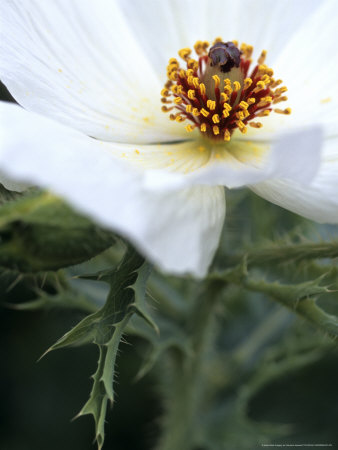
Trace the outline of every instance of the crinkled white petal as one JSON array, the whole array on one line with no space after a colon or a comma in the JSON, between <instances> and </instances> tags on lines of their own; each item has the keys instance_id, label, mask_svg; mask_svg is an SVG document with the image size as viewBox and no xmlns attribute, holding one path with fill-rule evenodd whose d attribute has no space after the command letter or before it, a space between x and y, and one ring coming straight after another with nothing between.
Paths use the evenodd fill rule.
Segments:
<instances>
[{"instance_id":1,"label":"crinkled white petal","mask_svg":"<svg viewBox=\"0 0 338 450\"><path fill-rule=\"evenodd\" d=\"M176 57L179 49L185 47L190 47L198 40L206 40L211 41L220 35L225 41L239 40L255 46L258 53L263 49L268 49L272 61L306 19L310 15L319 7L321 2L314 0L301 1L289 0L278 1L272 0L243 0L239 1L227 0L146 0L129 2L124 0L119 0L120 5L127 18L131 28L160 77L164 78L167 61L171 57Z\"/></svg>"},{"instance_id":2,"label":"crinkled white petal","mask_svg":"<svg viewBox=\"0 0 338 450\"><path fill-rule=\"evenodd\" d=\"M191 273L201 277L205 274L217 247L225 214L224 191L222 187L196 186L174 191L150 191L144 187L144 170L138 170L117 157L126 146L119 144L109 144L90 138L79 132L51 120L25 110L15 105L0 103L0 112L3 128L0 155L0 169L11 178L49 188L68 199L73 205L88 214L101 223L119 232L132 240L134 244L162 269L174 273Z\"/></svg>"},{"instance_id":3,"label":"crinkled white petal","mask_svg":"<svg viewBox=\"0 0 338 450\"><path fill-rule=\"evenodd\" d=\"M178 139L180 135L187 137L184 129L174 126L163 113L159 113L161 107L160 96L161 84L147 60L137 39L132 35L129 27L114 0L43 0L1 0L0 5L0 77L17 101L27 109L46 115L81 131L90 136L114 142L154 142Z\"/></svg>"},{"instance_id":4,"label":"crinkled white petal","mask_svg":"<svg viewBox=\"0 0 338 450\"><path fill-rule=\"evenodd\" d=\"M264 181L251 187L254 192L266 199L291 211L320 223L338 223L338 138L326 139L323 151L323 157L321 166L317 175L311 184L307 186L302 185L295 180L291 181L282 179Z\"/></svg>"}]
</instances>

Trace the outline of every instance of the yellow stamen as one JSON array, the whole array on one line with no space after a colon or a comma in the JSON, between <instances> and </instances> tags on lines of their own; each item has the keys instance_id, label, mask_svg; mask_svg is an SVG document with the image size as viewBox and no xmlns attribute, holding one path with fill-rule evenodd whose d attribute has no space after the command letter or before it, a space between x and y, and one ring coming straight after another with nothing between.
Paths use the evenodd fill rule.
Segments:
<instances>
[{"instance_id":1,"label":"yellow stamen","mask_svg":"<svg viewBox=\"0 0 338 450\"><path fill-rule=\"evenodd\" d=\"M190 48L184 48L178 51L179 56L184 60L187 60L190 55L192 51Z\"/></svg>"},{"instance_id":2,"label":"yellow stamen","mask_svg":"<svg viewBox=\"0 0 338 450\"><path fill-rule=\"evenodd\" d=\"M255 101L255 98L251 97L248 99L247 100L247 104L248 102L249 106L255 103L256 99Z\"/></svg>"},{"instance_id":3,"label":"yellow stamen","mask_svg":"<svg viewBox=\"0 0 338 450\"><path fill-rule=\"evenodd\" d=\"M224 109L223 112L223 117L225 118L229 116L230 115L228 110L226 109Z\"/></svg>"},{"instance_id":4,"label":"yellow stamen","mask_svg":"<svg viewBox=\"0 0 338 450\"><path fill-rule=\"evenodd\" d=\"M247 102L243 101L241 101L238 106L242 109L246 109L250 106L249 105Z\"/></svg>"},{"instance_id":5,"label":"yellow stamen","mask_svg":"<svg viewBox=\"0 0 338 450\"><path fill-rule=\"evenodd\" d=\"M200 131L202 132L206 132L206 124L204 123L202 123L200 127Z\"/></svg>"},{"instance_id":6,"label":"yellow stamen","mask_svg":"<svg viewBox=\"0 0 338 450\"><path fill-rule=\"evenodd\" d=\"M200 112L204 117L208 117L210 113L206 109L202 108L200 111Z\"/></svg>"},{"instance_id":7,"label":"yellow stamen","mask_svg":"<svg viewBox=\"0 0 338 450\"><path fill-rule=\"evenodd\" d=\"M276 104L283 101L287 101L288 99L288 97L286 96L283 96L276 98L273 100L273 104Z\"/></svg>"},{"instance_id":8,"label":"yellow stamen","mask_svg":"<svg viewBox=\"0 0 338 450\"><path fill-rule=\"evenodd\" d=\"M230 141L231 136L229 130L226 129L224 133L224 140L226 141Z\"/></svg>"},{"instance_id":9,"label":"yellow stamen","mask_svg":"<svg viewBox=\"0 0 338 450\"><path fill-rule=\"evenodd\" d=\"M207 103L207 107L211 110L215 110L216 104L216 102L212 100L208 100Z\"/></svg>"},{"instance_id":10,"label":"yellow stamen","mask_svg":"<svg viewBox=\"0 0 338 450\"><path fill-rule=\"evenodd\" d=\"M232 107L227 103L224 103L223 106L224 109L228 111L231 111Z\"/></svg>"},{"instance_id":11,"label":"yellow stamen","mask_svg":"<svg viewBox=\"0 0 338 450\"><path fill-rule=\"evenodd\" d=\"M191 113L192 113L192 106L193 105L189 104L187 105L186 106L186 112Z\"/></svg>"},{"instance_id":12,"label":"yellow stamen","mask_svg":"<svg viewBox=\"0 0 338 450\"><path fill-rule=\"evenodd\" d=\"M172 107L168 107L164 105L161 107L161 110L164 112L166 112L170 111L174 108Z\"/></svg>"},{"instance_id":13,"label":"yellow stamen","mask_svg":"<svg viewBox=\"0 0 338 450\"><path fill-rule=\"evenodd\" d=\"M195 126L196 125L193 125L189 124L185 126L186 131L188 132L192 132L194 130Z\"/></svg>"},{"instance_id":14,"label":"yellow stamen","mask_svg":"<svg viewBox=\"0 0 338 450\"><path fill-rule=\"evenodd\" d=\"M247 123L250 124L248 125L254 128L260 128L264 125L262 123L258 122L251 122Z\"/></svg>"},{"instance_id":15,"label":"yellow stamen","mask_svg":"<svg viewBox=\"0 0 338 450\"><path fill-rule=\"evenodd\" d=\"M193 90L188 90L188 98L192 100L196 99L195 98L195 91Z\"/></svg>"},{"instance_id":16,"label":"yellow stamen","mask_svg":"<svg viewBox=\"0 0 338 450\"><path fill-rule=\"evenodd\" d=\"M214 135L218 135L219 133L219 127L216 125L213 126L213 131Z\"/></svg>"},{"instance_id":17,"label":"yellow stamen","mask_svg":"<svg viewBox=\"0 0 338 450\"><path fill-rule=\"evenodd\" d=\"M276 108L275 110L274 108L274 112L281 114L283 114L287 115L291 114L291 108L287 108L283 110L281 109Z\"/></svg>"},{"instance_id":18,"label":"yellow stamen","mask_svg":"<svg viewBox=\"0 0 338 450\"><path fill-rule=\"evenodd\" d=\"M196 89L199 88L199 79L198 77L194 77L193 80L193 84Z\"/></svg>"},{"instance_id":19,"label":"yellow stamen","mask_svg":"<svg viewBox=\"0 0 338 450\"><path fill-rule=\"evenodd\" d=\"M178 114L175 119L177 122L182 122L186 120L186 118Z\"/></svg>"},{"instance_id":20,"label":"yellow stamen","mask_svg":"<svg viewBox=\"0 0 338 450\"><path fill-rule=\"evenodd\" d=\"M174 99L174 103L177 104L181 104L183 100L182 99L181 97L177 97Z\"/></svg>"},{"instance_id":21,"label":"yellow stamen","mask_svg":"<svg viewBox=\"0 0 338 450\"><path fill-rule=\"evenodd\" d=\"M212 121L216 124L220 122L220 119L218 114L214 114L212 117Z\"/></svg>"},{"instance_id":22,"label":"yellow stamen","mask_svg":"<svg viewBox=\"0 0 338 450\"><path fill-rule=\"evenodd\" d=\"M199 108L193 108L192 113L194 116L199 116L200 114L199 110L197 109Z\"/></svg>"},{"instance_id":23,"label":"yellow stamen","mask_svg":"<svg viewBox=\"0 0 338 450\"><path fill-rule=\"evenodd\" d=\"M166 88L165 88L161 90L161 96L162 96L166 97L170 95L169 90Z\"/></svg>"},{"instance_id":24,"label":"yellow stamen","mask_svg":"<svg viewBox=\"0 0 338 450\"><path fill-rule=\"evenodd\" d=\"M221 96L221 100L224 102L228 101L229 100L229 96L225 93L223 92L219 95Z\"/></svg>"},{"instance_id":25,"label":"yellow stamen","mask_svg":"<svg viewBox=\"0 0 338 450\"><path fill-rule=\"evenodd\" d=\"M218 75L213 75L212 77L215 83L215 87L216 89L219 88L220 83L220 79Z\"/></svg>"},{"instance_id":26,"label":"yellow stamen","mask_svg":"<svg viewBox=\"0 0 338 450\"><path fill-rule=\"evenodd\" d=\"M244 90L249 88L252 84L252 82L253 82L251 78L245 78L244 81L244 86L243 88Z\"/></svg>"},{"instance_id":27,"label":"yellow stamen","mask_svg":"<svg viewBox=\"0 0 338 450\"><path fill-rule=\"evenodd\" d=\"M234 81L233 83L234 89L235 91L239 91L241 89L241 85L238 81Z\"/></svg>"},{"instance_id":28,"label":"yellow stamen","mask_svg":"<svg viewBox=\"0 0 338 450\"><path fill-rule=\"evenodd\" d=\"M205 95L206 91L206 88L204 83L200 83L199 88L201 95Z\"/></svg>"},{"instance_id":29,"label":"yellow stamen","mask_svg":"<svg viewBox=\"0 0 338 450\"><path fill-rule=\"evenodd\" d=\"M265 110L264 110L258 113L256 113L256 116L259 117L265 117L270 115L271 111L272 110L267 110L269 109Z\"/></svg>"},{"instance_id":30,"label":"yellow stamen","mask_svg":"<svg viewBox=\"0 0 338 450\"><path fill-rule=\"evenodd\" d=\"M258 64L263 64L265 60L267 52L266 50L263 50L261 53L260 57L258 59Z\"/></svg>"},{"instance_id":31,"label":"yellow stamen","mask_svg":"<svg viewBox=\"0 0 338 450\"><path fill-rule=\"evenodd\" d=\"M213 41L213 45L215 45L217 43L223 42L223 41L222 37L218 37L214 39L216 40Z\"/></svg>"}]
</instances>

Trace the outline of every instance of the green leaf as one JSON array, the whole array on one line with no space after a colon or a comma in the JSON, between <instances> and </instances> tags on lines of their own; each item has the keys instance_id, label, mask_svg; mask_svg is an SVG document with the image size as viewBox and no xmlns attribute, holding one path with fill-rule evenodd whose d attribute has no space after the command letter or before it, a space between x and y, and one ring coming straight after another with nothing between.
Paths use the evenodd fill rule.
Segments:
<instances>
[{"instance_id":1,"label":"green leaf","mask_svg":"<svg viewBox=\"0 0 338 450\"><path fill-rule=\"evenodd\" d=\"M113 404L114 398L113 384L115 371L115 364L120 340L130 319L135 312L142 317L155 329L158 329L145 309L145 297L147 280L150 274L150 268L140 255L129 247L122 261L117 268L99 273L95 275L83 276L83 278L100 280L109 284L110 288L106 303L102 308L86 317L48 349L46 353L56 349L71 346L82 345L88 343L95 343L99 349L99 358L97 370L93 376L93 384L89 399L78 415L93 414L96 426L96 439L100 450L104 441L104 424L108 400Z\"/></svg>"},{"instance_id":2,"label":"green leaf","mask_svg":"<svg viewBox=\"0 0 338 450\"><path fill-rule=\"evenodd\" d=\"M23 196L3 204L0 208L0 266L22 272L34 272L50 270L54 270L83 262L98 254L113 244L115 239L112 233L103 230L86 218L76 213L59 198L47 192L33 191Z\"/></svg>"}]
</instances>

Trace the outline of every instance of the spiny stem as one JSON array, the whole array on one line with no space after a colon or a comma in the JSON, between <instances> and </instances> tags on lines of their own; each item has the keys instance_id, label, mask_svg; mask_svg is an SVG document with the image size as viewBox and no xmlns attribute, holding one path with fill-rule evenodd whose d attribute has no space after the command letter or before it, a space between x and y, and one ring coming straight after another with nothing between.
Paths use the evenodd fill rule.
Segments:
<instances>
[{"instance_id":1,"label":"spiny stem","mask_svg":"<svg viewBox=\"0 0 338 450\"><path fill-rule=\"evenodd\" d=\"M193 448L198 431L198 417L203 407L203 395L205 390L206 382L204 373L207 356L213 341L214 317L214 312L219 294L219 289L225 286L214 282L207 287L196 301L187 328L192 340L193 354L185 356L173 354L170 369L171 373L170 390L165 386L167 397L167 410L163 422L163 431L158 450L176 450L180 449L189 450Z\"/></svg>"}]
</instances>

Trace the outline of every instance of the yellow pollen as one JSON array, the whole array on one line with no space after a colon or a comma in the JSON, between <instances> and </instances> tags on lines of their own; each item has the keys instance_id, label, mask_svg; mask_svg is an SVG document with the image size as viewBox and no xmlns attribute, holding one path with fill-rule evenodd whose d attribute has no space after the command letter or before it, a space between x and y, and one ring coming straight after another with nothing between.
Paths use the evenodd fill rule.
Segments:
<instances>
[{"instance_id":1,"label":"yellow pollen","mask_svg":"<svg viewBox=\"0 0 338 450\"><path fill-rule=\"evenodd\" d=\"M185 60L189 57L192 52L193 51L189 48L184 48L180 50L179 49L178 53L180 57L184 60Z\"/></svg>"},{"instance_id":2,"label":"yellow pollen","mask_svg":"<svg viewBox=\"0 0 338 450\"><path fill-rule=\"evenodd\" d=\"M225 86L231 86L231 81L228 77L227 79L224 79L224 82Z\"/></svg>"},{"instance_id":3,"label":"yellow pollen","mask_svg":"<svg viewBox=\"0 0 338 450\"><path fill-rule=\"evenodd\" d=\"M165 89L162 89L161 94L161 96L165 96L165 97L170 95L169 90L167 88L163 88Z\"/></svg>"},{"instance_id":4,"label":"yellow pollen","mask_svg":"<svg viewBox=\"0 0 338 450\"><path fill-rule=\"evenodd\" d=\"M205 95L206 91L206 88L204 83L200 83L199 88L201 95Z\"/></svg>"},{"instance_id":5,"label":"yellow pollen","mask_svg":"<svg viewBox=\"0 0 338 450\"><path fill-rule=\"evenodd\" d=\"M223 106L224 109L228 111L231 111L232 107L227 103L224 103Z\"/></svg>"},{"instance_id":6,"label":"yellow pollen","mask_svg":"<svg viewBox=\"0 0 338 450\"><path fill-rule=\"evenodd\" d=\"M256 116L261 117L269 116L271 112L269 109L265 109L267 110L264 110L256 114Z\"/></svg>"},{"instance_id":7,"label":"yellow pollen","mask_svg":"<svg viewBox=\"0 0 338 450\"><path fill-rule=\"evenodd\" d=\"M288 97L286 96L283 96L279 97L273 100L273 104L276 104L283 101L287 101L288 99Z\"/></svg>"},{"instance_id":8,"label":"yellow pollen","mask_svg":"<svg viewBox=\"0 0 338 450\"><path fill-rule=\"evenodd\" d=\"M178 114L175 119L177 122L182 122L186 119L184 117L179 114Z\"/></svg>"},{"instance_id":9,"label":"yellow pollen","mask_svg":"<svg viewBox=\"0 0 338 450\"><path fill-rule=\"evenodd\" d=\"M213 126L213 131L214 135L218 135L219 133L219 127L216 125Z\"/></svg>"},{"instance_id":10,"label":"yellow pollen","mask_svg":"<svg viewBox=\"0 0 338 450\"><path fill-rule=\"evenodd\" d=\"M265 60L267 52L268 51L264 50L261 53L261 54L258 60L258 64L263 64Z\"/></svg>"},{"instance_id":11,"label":"yellow pollen","mask_svg":"<svg viewBox=\"0 0 338 450\"><path fill-rule=\"evenodd\" d=\"M199 88L199 79L198 77L194 77L193 80L193 84L195 88Z\"/></svg>"},{"instance_id":12,"label":"yellow pollen","mask_svg":"<svg viewBox=\"0 0 338 450\"><path fill-rule=\"evenodd\" d=\"M186 131L188 132L192 132L194 130L195 126L190 124L189 124L185 126Z\"/></svg>"},{"instance_id":13,"label":"yellow pollen","mask_svg":"<svg viewBox=\"0 0 338 450\"><path fill-rule=\"evenodd\" d=\"M223 92L220 94L221 96L222 101L227 102L225 101L229 100L229 96L225 93Z\"/></svg>"},{"instance_id":14,"label":"yellow pollen","mask_svg":"<svg viewBox=\"0 0 338 450\"><path fill-rule=\"evenodd\" d=\"M216 40L213 41L213 45L215 45L217 43L223 42L223 41L222 37L218 37L214 39Z\"/></svg>"},{"instance_id":15,"label":"yellow pollen","mask_svg":"<svg viewBox=\"0 0 338 450\"><path fill-rule=\"evenodd\" d=\"M216 124L220 122L220 119L218 114L214 114L212 117L212 121Z\"/></svg>"},{"instance_id":16,"label":"yellow pollen","mask_svg":"<svg viewBox=\"0 0 338 450\"><path fill-rule=\"evenodd\" d=\"M210 113L206 109L202 108L200 111L200 112L204 117L208 117Z\"/></svg>"},{"instance_id":17,"label":"yellow pollen","mask_svg":"<svg viewBox=\"0 0 338 450\"><path fill-rule=\"evenodd\" d=\"M224 92L229 96L232 94L233 90L230 85L225 85L224 88Z\"/></svg>"},{"instance_id":18,"label":"yellow pollen","mask_svg":"<svg viewBox=\"0 0 338 450\"><path fill-rule=\"evenodd\" d=\"M135 148L135 153L139 155L140 153L140 151L136 149Z\"/></svg>"},{"instance_id":19,"label":"yellow pollen","mask_svg":"<svg viewBox=\"0 0 338 450\"><path fill-rule=\"evenodd\" d=\"M215 87L216 89L219 88L220 83L220 79L218 75L213 75L212 77L215 83Z\"/></svg>"},{"instance_id":20,"label":"yellow pollen","mask_svg":"<svg viewBox=\"0 0 338 450\"><path fill-rule=\"evenodd\" d=\"M161 107L161 110L164 112L166 112L170 111L174 108L172 107L168 107L164 105Z\"/></svg>"},{"instance_id":21,"label":"yellow pollen","mask_svg":"<svg viewBox=\"0 0 338 450\"><path fill-rule=\"evenodd\" d=\"M192 59L190 59L187 64L188 68L190 69L197 70L198 66L198 64L196 60Z\"/></svg>"},{"instance_id":22,"label":"yellow pollen","mask_svg":"<svg viewBox=\"0 0 338 450\"><path fill-rule=\"evenodd\" d=\"M192 113L192 106L193 105L189 104L187 105L186 106L186 112L191 113Z\"/></svg>"},{"instance_id":23,"label":"yellow pollen","mask_svg":"<svg viewBox=\"0 0 338 450\"><path fill-rule=\"evenodd\" d=\"M238 106L242 109L246 109L250 106L249 105L247 102L243 101L241 101Z\"/></svg>"},{"instance_id":24,"label":"yellow pollen","mask_svg":"<svg viewBox=\"0 0 338 450\"><path fill-rule=\"evenodd\" d=\"M227 128L224 133L224 140L226 141L230 141L231 136L229 131Z\"/></svg>"},{"instance_id":25,"label":"yellow pollen","mask_svg":"<svg viewBox=\"0 0 338 450\"><path fill-rule=\"evenodd\" d=\"M181 69L179 73L180 77L182 78L186 78L186 71L182 69Z\"/></svg>"},{"instance_id":26,"label":"yellow pollen","mask_svg":"<svg viewBox=\"0 0 338 450\"><path fill-rule=\"evenodd\" d=\"M196 99L195 98L195 91L193 90L188 90L188 98L192 100Z\"/></svg>"},{"instance_id":27,"label":"yellow pollen","mask_svg":"<svg viewBox=\"0 0 338 450\"><path fill-rule=\"evenodd\" d=\"M237 91L239 91L241 89L241 85L238 81L234 81L233 86L234 86L234 90Z\"/></svg>"},{"instance_id":28,"label":"yellow pollen","mask_svg":"<svg viewBox=\"0 0 338 450\"><path fill-rule=\"evenodd\" d=\"M262 123L258 122L249 122L249 126L253 127L254 128L260 128L264 125Z\"/></svg>"},{"instance_id":29,"label":"yellow pollen","mask_svg":"<svg viewBox=\"0 0 338 450\"><path fill-rule=\"evenodd\" d=\"M230 114L228 110L224 109L223 112L223 116L224 118L229 117Z\"/></svg>"},{"instance_id":30,"label":"yellow pollen","mask_svg":"<svg viewBox=\"0 0 338 450\"><path fill-rule=\"evenodd\" d=\"M238 41L237 40L233 40L232 42L237 48L238 46Z\"/></svg>"},{"instance_id":31,"label":"yellow pollen","mask_svg":"<svg viewBox=\"0 0 338 450\"><path fill-rule=\"evenodd\" d=\"M192 113L194 116L199 116L200 114L199 110L197 109L199 108L193 108Z\"/></svg>"},{"instance_id":32,"label":"yellow pollen","mask_svg":"<svg viewBox=\"0 0 338 450\"><path fill-rule=\"evenodd\" d=\"M191 75L189 75L187 80L189 85L192 86L194 85L194 77Z\"/></svg>"},{"instance_id":33,"label":"yellow pollen","mask_svg":"<svg viewBox=\"0 0 338 450\"><path fill-rule=\"evenodd\" d=\"M252 91L255 93L257 93L265 88L265 83L262 81L258 81L256 86L254 90Z\"/></svg>"},{"instance_id":34,"label":"yellow pollen","mask_svg":"<svg viewBox=\"0 0 338 450\"><path fill-rule=\"evenodd\" d=\"M207 103L207 107L211 110L215 110L216 104L216 102L212 100L208 100Z\"/></svg>"},{"instance_id":35,"label":"yellow pollen","mask_svg":"<svg viewBox=\"0 0 338 450\"><path fill-rule=\"evenodd\" d=\"M275 81L274 81L271 86L273 88L274 88L283 83L284 82L280 79L279 79Z\"/></svg>"},{"instance_id":36,"label":"yellow pollen","mask_svg":"<svg viewBox=\"0 0 338 450\"><path fill-rule=\"evenodd\" d=\"M250 105L254 104L256 100L254 99L256 98L250 97L251 98L247 99L247 103Z\"/></svg>"},{"instance_id":37,"label":"yellow pollen","mask_svg":"<svg viewBox=\"0 0 338 450\"><path fill-rule=\"evenodd\" d=\"M174 99L174 103L177 104L181 104L183 100L182 99L181 97L177 97Z\"/></svg>"},{"instance_id":38,"label":"yellow pollen","mask_svg":"<svg viewBox=\"0 0 338 450\"><path fill-rule=\"evenodd\" d=\"M240 111L235 114L238 119L243 120L245 118L244 113L243 111Z\"/></svg>"},{"instance_id":39,"label":"yellow pollen","mask_svg":"<svg viewBox=\"0 0 338 450\"><path fill-rule=\"evenodd\" d=\"M285 86L277 89L276 88L275 95L278 96L282 94L287 91L287 89Z\"/></svg>"},{"instance_id":40,"label":"yellow pollen","mask_svg":"<svg viewBox=\"0 0 338 450\"><path fill-rule=\"evenodd\" d=\"M202 123L200 127L200 131L202 132L206 132L206 128L207 128L205 123Z\"/></svg>"},{"instance_id":41,"label":"yellow pollen","mask_svg":"<svg viewBox=\"0 0 338 450\"><path fill-rule=\"evenodd\" d=\"M251 78L245 78L244 81L244 90L249 88L252 84L252 82L253 82Z\"/></svg>"},{"instance_id":42,"label":"yellow pollen","mask_svg":"<svg viewBox=\"0 0 338 450\"><path fill-rule=\"evenodd\" d=\"M186 77L189 77L193 75L193 70L191 69L187 69L185 73L186 73Z\"/></svg>"},{"instance_id":43,"label":"yellow pollen","mask_svg":"<svg viewBox=\"0 0 338 450\"><path fill-rule=\"evenodd\" d=\"M276 108L275 110L274 108L274 112L281 114L283 114L287 115L291 114L291 108L287 108L283 110L281 109Z\"/></svg>"}]
</instances>

